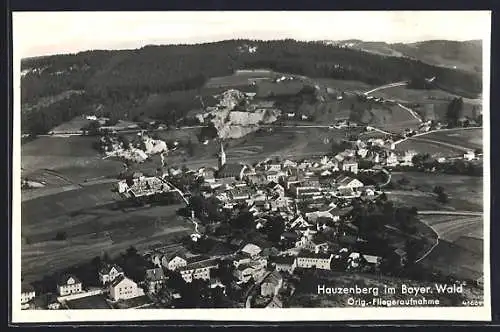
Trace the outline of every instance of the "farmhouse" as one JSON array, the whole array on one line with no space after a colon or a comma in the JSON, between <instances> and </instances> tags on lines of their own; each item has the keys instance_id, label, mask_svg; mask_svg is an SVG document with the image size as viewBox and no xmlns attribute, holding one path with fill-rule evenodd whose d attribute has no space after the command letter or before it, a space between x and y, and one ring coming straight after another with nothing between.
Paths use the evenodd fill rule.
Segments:
<instances>
[{"instance_id":1,"label":"farmhouse","mask_svg":"<svg viewBox=\"0 0 500 332\"><path fill-rule=\"evenodd\" d=\"M362 182L354 178L352 178L348 176L340 176L336 178L336 184L338 189L346 189L344 188L355 189L361 188L365 185Z\"/></svg>"},{"instance_id":2,"label":"farmhouse","mask_svg":"<svg viewBox=\"0 0 500 332\"><path fill-rule=\"evenodd\" d=\"M407 150L409 151L405 151L403 155L400 158L400 164L404 166L413 166L413 161L412 163L413 157L417 155L417 152L413 150Z\"/></svg>"},{"instance_id":3,"label":"farmhouse","mask_svg":"<svg viewBox=\"0 0 500 332\"><path fill-rule=\"evenodd\" d=\"M116 278L120 276L124 276L124 274L123 270L119 266L115 264L111 265L108 264L104 266L99 270L99 281L104 285L115 280Z\"/></svg>"},{"instance_id":4,"label":"farmhouse","mask_svg":"<svg viewBox=\"0 0 500 332\"><path fill-rule=\"evenodd\" d=\"M176 253L172 255L165 255L162 259L162 265L169 270L174 271L187 265L187 261L184 256Z\"/></svg>"},{"instance_id":5,"label":"farmhouse","mask_svg":"<svg viewBox=\"0 0 500 332\"><path fill-rule=\"evenodd\" d=\"M60 296L64 296L76 293L78 293L82 292L82 284L80 280L74 276L72 275L65 275L60 278L60 279L57 285L57 289L58 293Z\"/></svg>"},{"instance_id":6,"label":"farmhouse","mask_svg":"<svg viewBox=\"0 0 500 332\"><path fill-rule=\"evenodd\" d=\"M350 158L346 158L340 162L340 166L339 169L345 172L351 172L355 174L359 173L358 172L358 164L355 160L355 159Z\"/></svg>"},{"instance_id":7,"label":"farmhouse","mask_svg":"<svg viewBox=\"0 0 500 332\"><path fill-rule=\"evenodd\" d=\"M474 151L469 150L469 151L466 152L463 156L464 159L470 161L475 159L475 155Z\"/></svg>"},{"instance_id":8,"label":"farmhouse","mask_svg":"<svg viewBox=\"0 0 500 332\"><path fill-rule=\"evenodd\" d=\"M124 276L120 276L111 283L109 287L109 292L110 298L114 301L124 300L142 296L144 295L144 291L140 288L138 286L134 281Z\"/></svg>"},{"instance_id":9,"label":"farmhouse","mask_svg":"<svg viewBox=\"0 0 500 332\"><path fill-rule=\"evenodd\" d=\"M385 160L385 165L389 167L393 167L398 165L398 158L396 154L392 152L389 152Z\"/></svg>"}]
</instances>

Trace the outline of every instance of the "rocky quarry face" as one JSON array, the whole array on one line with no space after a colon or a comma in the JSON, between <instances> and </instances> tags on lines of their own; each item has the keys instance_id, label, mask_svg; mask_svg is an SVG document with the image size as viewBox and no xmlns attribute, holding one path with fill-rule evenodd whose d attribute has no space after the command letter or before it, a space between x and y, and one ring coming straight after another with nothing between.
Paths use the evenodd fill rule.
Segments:
<instances>
[{"instance_id":1,"label":"rocky quarry face","mask_svg":"<svg viewBox=\"0 0 500 332\"><path fill-rule=\"evenodd\" d=\"M219 99L217 110L203 114L202 117L205 119L212 117L211 121L214 125L218 132L219 137L223 139L232 138L239 138L244 136L259 129L259 124L274 123L282 112L277 109L258 109L253 112L247 111L234 111L234 108L247 98L245 94L237 90L226 90L223 94L217 96Z\"/></svg>"}]
</instances>

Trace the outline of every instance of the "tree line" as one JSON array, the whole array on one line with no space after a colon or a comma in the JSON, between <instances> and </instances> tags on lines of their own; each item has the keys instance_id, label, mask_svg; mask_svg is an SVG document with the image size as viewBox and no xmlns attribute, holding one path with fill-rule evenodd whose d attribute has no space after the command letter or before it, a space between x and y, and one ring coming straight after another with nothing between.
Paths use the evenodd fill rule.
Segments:
<instances>
[{"instance_id":1,"label":"tree line","mask_svg":"<svg viewBox=\"0 0 500 332\"><path fill-rule=\"evenodd\" d=\"M54 96L68 90L84 90L86 97L104 106L107 110L123 116L143 104L153 95L168 95L163 104L157 107L154 115L167 121L177 121L194 107L200 107L196 97L209 77L229 75L240 68L266 68L281 72L317 77L357 80L372 84L381 84L404 80L421 80L426 77L437 76L440 83L449 89L476 94L481 92L481 77L469 73L428 65L419 61L403 58L391 58L349 49L330 46L314 42L300 42L292 40L265 41L232 40L222 42L193 45L148 46L135 50L109 51L90 51L67 55L59 55L23 60L21 69L28 72L23 76L21 85L22 103L33 104L43 97ZM43 128L61 123L62 116L54 113L63 113L64 106L51 105L48 109L37 110L43 115L32 115L27 121L29 127ZM258 47L257 53L240 53L237 48L243 43L250 43Z\"/></svg>"}]
</instances>

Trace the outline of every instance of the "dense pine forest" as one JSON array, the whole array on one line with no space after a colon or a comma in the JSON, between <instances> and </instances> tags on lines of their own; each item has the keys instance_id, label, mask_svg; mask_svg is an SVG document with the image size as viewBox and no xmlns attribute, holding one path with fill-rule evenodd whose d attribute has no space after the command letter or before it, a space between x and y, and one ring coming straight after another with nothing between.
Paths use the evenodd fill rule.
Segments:
<instances>
[{"instance_id":1,"label":"dense pine forest","mask_svg":"<svg viewBox=\"0 0 500 332\"><path fill-rule=\"evenodd\" d=\"M346 48L331 46L318 42L299 42L292 40L269 41L232 40L207 44L185 45L148 46L135 50L103 51L89 51L68 55L59 55L27 59L22 61L22 98L23 110L22 119L23 131L42 133L70 118L87 112L91 105L99 105L116 117L130 117L133 109L151 96L164 95L166 101L152 115L168 122L183 117L197 102L195 97L203 93L200 89L210 77L229 75L237 69L248 68L265 68L317 78L330 78L356 80L375 85L404 80L421 82L426 78L436 76L442 89L467 97L476 97L482 90L480 74L472 73L429 65L419 61L401 57L388 57ZM56 96L68 90L83 91L83 95L76 95L50 106L34 108L29 106L37 104L43 98ZM246 44L258 47L256 52L242 52L240 46Z\"/></svg>"}]
</instances>

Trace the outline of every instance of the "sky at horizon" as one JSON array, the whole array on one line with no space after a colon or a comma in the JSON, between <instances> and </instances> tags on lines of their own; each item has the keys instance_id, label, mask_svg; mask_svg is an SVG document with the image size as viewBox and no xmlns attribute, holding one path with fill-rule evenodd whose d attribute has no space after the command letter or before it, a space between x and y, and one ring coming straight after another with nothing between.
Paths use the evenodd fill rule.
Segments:
<instances>
[{"instance_id":1,"label":"sky at horizon","mask_svg":"<svg viewBox=\"0 0 500 332\"><path fill-rule=\"evenodd\" d=\"M490 11L345 11L301 12L297 11L237 12L211 11L213 12L13 12L13 31L14 51L22 58L76 52L99 49L111 50L120 49L134 49L153 44L191 44L232 39L250 39L269 40L290 38L303 41L360 39L366 41L382 41L390 43L405 43L439 39L459 41L481 39L489 36L491 20Z\"/></svg>"}]
</instances>

